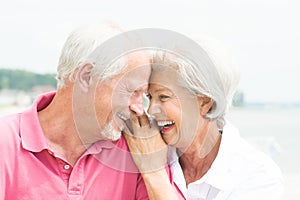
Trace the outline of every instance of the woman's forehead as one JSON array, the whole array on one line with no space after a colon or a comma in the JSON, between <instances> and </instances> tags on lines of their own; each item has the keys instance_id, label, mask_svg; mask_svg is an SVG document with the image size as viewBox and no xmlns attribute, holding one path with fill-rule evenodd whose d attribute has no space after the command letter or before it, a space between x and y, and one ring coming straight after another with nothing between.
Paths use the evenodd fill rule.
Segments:
<instances>
[{"instance_id":1,"label":"woman's forehead","mask_svg":"<svg viewBox=\"0 0 300 200\"><path fill-rule=\"evenodd\" d=\"M164 66L157 68L153 68L151 73L150 80L150 85L151 83L164 84L174 84L179 81L180 76L179 76L177 71L169 67L162 67Z\"/></svg>"}]
</instances>

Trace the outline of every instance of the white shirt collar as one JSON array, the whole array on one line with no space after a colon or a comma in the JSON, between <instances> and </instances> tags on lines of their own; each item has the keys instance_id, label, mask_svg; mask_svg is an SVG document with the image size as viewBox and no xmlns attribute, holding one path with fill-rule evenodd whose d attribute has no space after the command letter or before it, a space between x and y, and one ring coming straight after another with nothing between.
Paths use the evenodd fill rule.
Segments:
<instances>
[{"instance_id":1,"label":"white shirt collar","mask_svg":"<svg viewBox=\"0 0 300 200\"><path fill-rule=\"evenodd\" d=\"M220 191L224 191L234 186L237 180L227 181L233 178L230 174L231 170L229 161L235 148L232 144L235 137L232 135L239 135L237 129L232 126L229 122L226 122L223 131L222 138L218 154L213 163L211 167L205 175L200 179L188 185L188 189L186 188L186 184L182 170L180 165L178 161L178 156L175 148L169 146L168 160L171 161L171 167L173 179L176 184L183 194L188 197L206 198L209 191L216 194ZM213 192L210 190L214 190ZM201 187L198 186L201 185Z\"/></svg>"}]
</instances>

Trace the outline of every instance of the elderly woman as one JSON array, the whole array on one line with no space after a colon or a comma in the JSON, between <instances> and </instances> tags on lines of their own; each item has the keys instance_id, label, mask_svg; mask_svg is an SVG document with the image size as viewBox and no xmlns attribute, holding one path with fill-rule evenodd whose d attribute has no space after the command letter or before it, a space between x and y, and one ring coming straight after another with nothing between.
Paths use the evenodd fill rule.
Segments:
<instances>
[{"instance_id":1,"label":"elderly woman","mask_svg":"<svg viewBox=\"0 0 300 200\"><path fill-rule=\"evenodd\" d=\"M176 188L181 192L185 199L281 199L283 191L283 184L280 170L270 158L257 151L245 142L239 135L238 130L224 118L238 84L239 78L237 71L233 68L217 62L204 48L198 60L192 60L177 53L162 51L156 52L153 58L149 91L150 105L148 111L151 116L155 118L149 128L147 116L139 118L132 115L132 125L131 134L124 134L136 164L142 174L148 190L161 199L177 198L169 181L168 176L163 166L166 161L171 166L173 179L176 184ZM166 144L170 146L167 159L167 150Z\"/></svg>"}]
</instances>

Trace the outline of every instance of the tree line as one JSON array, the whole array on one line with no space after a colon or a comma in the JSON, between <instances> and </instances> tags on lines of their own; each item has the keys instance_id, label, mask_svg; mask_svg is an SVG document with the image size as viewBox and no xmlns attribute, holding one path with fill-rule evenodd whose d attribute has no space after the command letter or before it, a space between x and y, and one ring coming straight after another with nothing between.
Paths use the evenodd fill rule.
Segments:
<instances>
[{"instance_id":1,"label":"tree line","mask_svg":"<svg viewBox=\"0 0 300 200\"><path fill-rule=\"evenodd\" d=\"M51 86L56 87L56 83L55 74L49 74L51 73L43 74L36 73L29 71L17 69L14 70L10 69L0 69L0 89L12 89L28 91L29 90L33 87L36 86Z\"/></svg>"}]
</instances>

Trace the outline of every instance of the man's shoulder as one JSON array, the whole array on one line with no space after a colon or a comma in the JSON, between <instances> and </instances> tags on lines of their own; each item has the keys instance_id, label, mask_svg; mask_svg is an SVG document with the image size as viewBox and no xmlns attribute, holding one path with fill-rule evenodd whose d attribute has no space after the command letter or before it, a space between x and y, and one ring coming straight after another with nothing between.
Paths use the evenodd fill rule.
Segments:
<instances>
[{"instance_id":1,"label":"man's shoulder","mask_svg":"<svg viewBox=\"0 0 300 200\"><path fill-rule=\"evenodd\" d=\"M0 139L1 147L8 145L10 145L12 141L13 141L20 137L20 119L21 113L15 113L17 114L13 114L5 116L0 118Z\"/></svg>"},{"instance_id":2,"label":"man's shoulder","mask_svg":"<svg viewBox=\"0 0 300 200\"><path fill-rule=\"evenodd\" d=\"M12 114L5 116L1 117L0 120L0 135L2 135L5 133L3 132L11 131L15 131L19 130L20 123L20 119L21 113L15 113L17 114Z\"/></svg>"}]
</instances>

